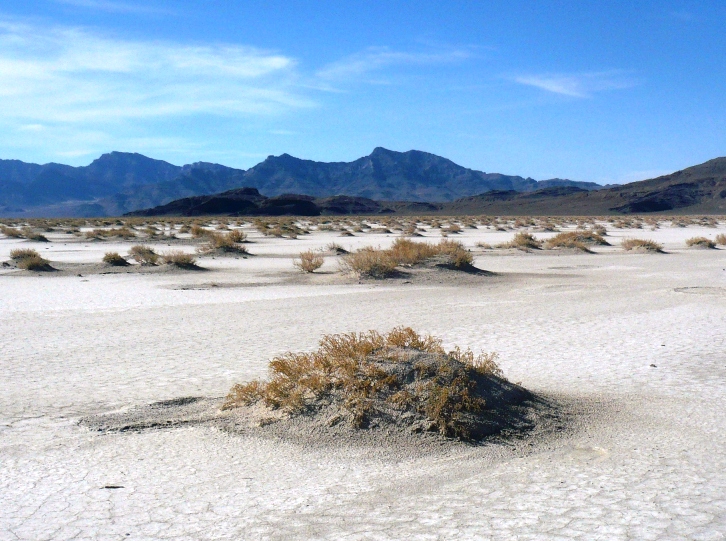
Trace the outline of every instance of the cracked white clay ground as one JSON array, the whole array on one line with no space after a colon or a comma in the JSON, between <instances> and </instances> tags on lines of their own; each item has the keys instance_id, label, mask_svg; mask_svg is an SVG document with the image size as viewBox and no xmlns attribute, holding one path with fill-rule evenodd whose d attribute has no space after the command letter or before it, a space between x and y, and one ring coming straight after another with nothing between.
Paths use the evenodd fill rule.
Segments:
<instances>
[{"instance_id":1,"label":"cracked white clay ground","mask_svg":"<svg viewBox=\"0 0 726 541\"><path fill-rule=\"evenodd\" d=\"M377 283L323 285L285 282L296 275L290 260L298 251L335 241L348 247L389 243L395 236L373 235L348 239L320 233L298 241L259 239L249 250L266 255L246 260L201 260L211 273L42 277L0 275L0 539L524 539L724 539L726 527L726 250L685 250L682 239L718 231L693 227L643 232L611 231L609 239L636 235L664 242L668 255L628 254L614 248L596 248L596 255L477 252L475 265L501 275L480 285ZM505 375L535 392L591 397L609 405L589 423L551 444L526 448L495 445L454 449L431 456L387 458L362 451L316 448L228 434L206 426L101 435L78 425L80 417L182 396L223 396L234 383L265 376L268 358L283 351L312 349L322 334L373 329L386 331L398 324L443 337L447 343L498 352ZM97 261L109 249L127 250L130 244L52 244L42 254L52 261ZM458 236L470 248L480 239L493 244L512 234L478 231ZM0 240L0 261L19 242ZM240 286L209 289L210 282ZM336 270L331 258L322 269Z\"/></svg>"}]
</instances>

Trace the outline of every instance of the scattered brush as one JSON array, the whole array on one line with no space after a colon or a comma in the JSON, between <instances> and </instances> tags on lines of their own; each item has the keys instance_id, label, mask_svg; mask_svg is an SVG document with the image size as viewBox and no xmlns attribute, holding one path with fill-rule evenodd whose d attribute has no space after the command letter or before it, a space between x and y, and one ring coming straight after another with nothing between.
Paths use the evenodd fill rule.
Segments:
<instances>
[{"instance_id":1,"label":"scattered brush","mask_svg":"<svg viewBox=\"0 0 726 541\"><path fill-rule=\"evenodd\" d=\"M36 250L30 249L13 249L10 253L11 259L15 261L18 268L33 271L49 271L54 270L50 265L48 260L42 258Z\"/></svg>"},{"instance_id":2,"label":"scattered brush","mask_svg":"<svg viewBox=\"0 0 726 541\"><path fill-rule=\"evenodd\" d=\"M101 261L112 266L128 266L129 264L126 259L116 252L106 252Z\"/></svg>"},{"instance_id":3,"label":"scattered brush","mask_svg":"<svg viewBox=\"0 0 726 541\"><path fill-rule=\"evenodd\" d=\"M716 236L714 240L715 244L723 246L726 246L726 234L721 233L717 235Z\"/></svg>"},{"instance_id":4,"label":"scattered brush","mask_svg":"<svg viewBox=\"0 0 726 541\"><path fill-rule=\"evenodd\" d=\"M320 253L312 250L304 251L299 254L299 259L295 259L293 262L294 266L303 272L307 273L311 273L323 266L324 258Z\"/></svg>"},{"instance_id":5,"label":"scattered brush","mask_svg":"<svg viewBox=\"0 0 726 541\"><path fill-rule=\"evenodd\" d=\"M151 247L142 245L135 245L129 251L129 256L139 263L145 265L156 265L159 259L159 256Z\"/></svg>"},{"instance_id":6,"label":"scattered brush","mask_svg":"<svg viewBox=\"0 0 726 541\"><path fill-rule=\"evenodd\" d=\"M198 269L196 258L191 254L186 253L180 250L175 250L164 253L160 256L164 264L171 265L181 268L192 269Z\"/></svg>"},{"instance_id":7,"label":"scattered brush","mask_svg":"<svg viewBox=\"0 0 726 541\"><path fill-rule=\"evenodd\" d=\"M270 380L234 385L221 408L226 410L259 404L288 418L304 416L308 420L320 419L328 428L343 423L355 429L373 428L383 425L405 429L410 433L437 432L443 436L465 440L478 440L503 428L506 424L504 411L530 397L525 390L506 381L495 361L496 354L474 355L473 351L456 348L447 352L438 338L420 335L410 328L399 327L384 335L374 331L323 336L317 351L306 353L286 353L270 361Z\"/></svg>"},{"instance_id":8,"label":"scattered brush","mask_svg":"<svg viewBox=\"0 0 726 541\"><path fill-rule=\"evenodd\" d=\"M621 243L622 248L627 251L644 251L654 253L663 253L663 245L651 240L632 238L624 238Z\"/></svg>"},{"instance_id":9,"label":"scattered brush","mask_svg":"<svg viewBox=\"0 0 726 541\"><path fill-rule=\"evenodd\" d=\"M686 245L691 248L700 248L713 249L717 246L715 242L705 237L693 237L686 240Z\"/></svg>"},{"instance_id":10,"label":"scattered brush","mask_svg":"<svg viewBox=\"0 0 726 541\"><path fill-rule=\"evenodd\" d=\"M478 248L485 249L487 250L492 249L492 245L488 243L481 241L480 241L476 243L476 245Z\"/></svg>"},{"instance_id":11,"label":"scattered brush","mask_svg":"<svg viewBox=\"0 0 726 541\"><path fill-rule=\"evenodd\" d=\"M532 234L523 231L515 234L512 240L506 243L501 244L496 247L501 248L512 248L524 251L538 250L541 249L543 242L535 238Z\"/></svg>"}]
</instances>

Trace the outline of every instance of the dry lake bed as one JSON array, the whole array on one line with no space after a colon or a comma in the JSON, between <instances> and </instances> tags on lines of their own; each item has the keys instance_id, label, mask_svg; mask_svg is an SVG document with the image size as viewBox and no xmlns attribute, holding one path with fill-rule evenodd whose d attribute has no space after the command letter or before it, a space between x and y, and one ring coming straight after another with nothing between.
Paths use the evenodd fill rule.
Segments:
<instances>
[{"instance_id":1,"label":"dry lake bed","mask_svg":"<svg viewBox=\"0 0 726 541\"><path fill-rule=\"evenodd\" d=\"M665 222L657 228L630 229L604 224L610 246L595 246L592 253L557 250L488 249L511 239L516 230L481 226L451 236L473 251L475 266L495 274L459 280L448 274L363 281L340 274L336 256L328 252L321 270L305 276L291 264L299 252L337 243L347 250L391 244L401 233L371 230L348 236L316 229L296 239L263 236L247 223L249 257L198 255L199 270L157 268L146 272L117 272L98 263L108 250L126 254L133 244L194 252L199 242L183 234L172 240L93 240L59 231L46 233L49 243L0 236L0 262L9 260L11 249L34 248L59 271L36 273L0 266L0 540L224 539L437 540L463 539L716 540L726 538L726 249L687 249L685 239L726 233L726 223L681 227ZM445 345L497 352L499 364L508 380L569 405L567 421L555 430L525 438L497 438L479 445L445 442L416 451L342 441L330 446L231 432L204 423L111 432L90 429L81 419L182 397L223 398L233 384L266 376L269 358L284 352L313 350L322 334L374 330L383 332L402 325L443 338ZM620 241L631 236L661 242L666 253L625 252ZM420 241L439 241L440 230L423 226ZM531 231L543 240L556 234Z\"/></svg>"}]
</instances>

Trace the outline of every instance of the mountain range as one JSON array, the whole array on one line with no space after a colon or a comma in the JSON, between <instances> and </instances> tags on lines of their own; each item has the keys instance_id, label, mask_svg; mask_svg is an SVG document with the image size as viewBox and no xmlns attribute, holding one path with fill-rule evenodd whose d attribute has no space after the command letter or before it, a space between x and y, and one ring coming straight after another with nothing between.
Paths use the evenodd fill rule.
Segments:
<instances>
[{"instance_id":1,"label":"mountain range","mask_svg":"<svg viewBox=\"0 0 726 541\"><path fill-rule=\"evenodd\" d=\"M133 153L113 152L103 155L87 166L77 167L54 163L42 165L26 163L18 160L0 160L0 216L35 217L70 216L90 217L119 215L141 209L163 205L181 198L205 195L247 187L255 188L267 198L294 192L319 199L342 194L374 200L444 203L490 191L532 192L551 187L574 187L589 191L604 188L597 183L555 179L537 181L531 178L483 172L463 167L445 158L421 151L397 152L378 147L370 155L351 162L318 162L296 158L287 154L272 156L246 171L217 164L202 162L179 166Z\"/></svg>"},{"instance_id":2,"label":"mountain range","mask_svg":"<svg viewBox=\"0 0 726 541\"><path fill-rule=\"evenodd\" d=\"M217 194L184 198L159 206L130 213L139 216L153 216L172 215L180 216L223 215L245 216L256 215L307 215L439 214L454 215L460 214L519 215L598 215L655 213L676 214L726 214L726 158L718 158L699 165L653 179L596 190L589 190L573 185L543 187L533 191L495 190L446 202L388 201L352 196L313 197L308 195L287 194L268 198L252 187L237 189Z\"/></svg>"}]
</instances>

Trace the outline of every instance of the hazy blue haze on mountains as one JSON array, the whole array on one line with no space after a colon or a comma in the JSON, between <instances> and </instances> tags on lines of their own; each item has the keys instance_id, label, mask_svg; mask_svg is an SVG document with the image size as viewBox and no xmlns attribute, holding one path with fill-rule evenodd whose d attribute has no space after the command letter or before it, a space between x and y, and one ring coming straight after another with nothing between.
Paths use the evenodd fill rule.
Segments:
<instances>
[{"instance_id":1,"label":"hazy blue haze on mountains","mask_svg":"<svg viewBox=\"0 0 726 541\"><path fill-rule=\"evenodd\" d=\"M113 152L102 156L87 166L75 167L52 163L44 165L28 164L15 160L0 160L0 215L59 216L119 215L133 210L161 205L180 198L215 193L245 186L255 187L268 196L295 193L321 197L342 194L380 200L447 201L492 190L530 191L549 186L575 186L587 189L600 189L600 184L553 179L538 183L535 179L476 171L460 166L447 159L422 151L395 152L378 147L370 155L351 162L318 162L296 158L286 154L270 157L247 171L205 162L179 166L133 153Z\"/></svg>"}]
</instances>

